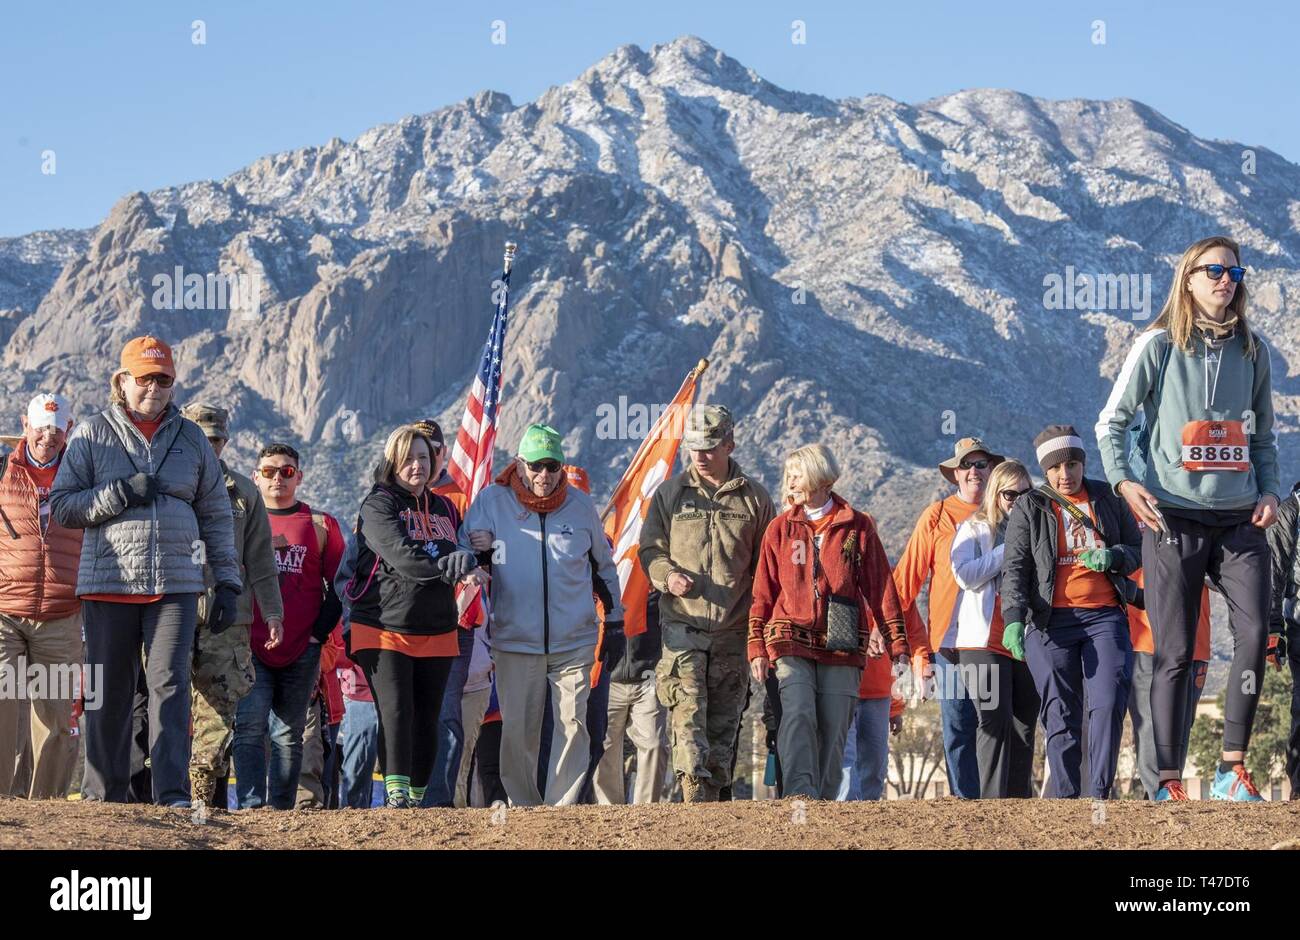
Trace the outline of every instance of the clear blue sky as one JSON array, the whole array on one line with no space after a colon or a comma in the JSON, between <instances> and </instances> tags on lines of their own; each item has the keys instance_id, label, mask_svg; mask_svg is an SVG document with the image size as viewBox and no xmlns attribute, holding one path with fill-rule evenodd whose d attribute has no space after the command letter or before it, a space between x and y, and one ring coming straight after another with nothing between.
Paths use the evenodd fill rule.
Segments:
<instances>
[{"instance_id":1,"label":"clear blue sky","mask_svg":"<svg viewBox=\"0 0 1300 940\"><path fill-rule=\"evenodd\" d=\"M1049 98L1136 98L1204 137L1232 139L1300 161L1300 91L1296 51L1300 17L1289 3L1130 2L1054 0L1031 2L769 2L525 3L489 0L449 3L258 0L6 3L0 19L0 237L48 228L94 226L124 193L226 175L265 154L357 135L371 126L439 108L485 88L504 91L518 104L569 80L624 42L647 47L686 34L698 35L780 86L840 98L878 92L908 103L971 87L1005 87ZM493 19L506 21L506 45L490 43ZM806 22L806 45L791 43L791 21ZM191 21L206 23L206 45L191 42ZM1092 43L1092 21L1105 20L1106 45ZM55 151L55 174L41 174L44 150Z\"/></svg>"}]
</instances>

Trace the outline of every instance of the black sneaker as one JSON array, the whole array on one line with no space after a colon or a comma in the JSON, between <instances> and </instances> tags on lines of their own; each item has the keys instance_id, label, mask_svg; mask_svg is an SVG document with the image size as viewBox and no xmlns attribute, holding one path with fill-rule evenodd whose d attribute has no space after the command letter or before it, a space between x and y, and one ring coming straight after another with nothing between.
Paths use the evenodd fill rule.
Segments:
<instances>
[{"instance_id":1,"label":"black sneaker","mask_svg":"<svg viewBox=\"0 0 1300 940\"><path fill-rule=\"evenodd\" d=\"M386 796L384 808L393 809L411 809L413 805L406 794L400 793Z\"/></svg>"}]
</instances>

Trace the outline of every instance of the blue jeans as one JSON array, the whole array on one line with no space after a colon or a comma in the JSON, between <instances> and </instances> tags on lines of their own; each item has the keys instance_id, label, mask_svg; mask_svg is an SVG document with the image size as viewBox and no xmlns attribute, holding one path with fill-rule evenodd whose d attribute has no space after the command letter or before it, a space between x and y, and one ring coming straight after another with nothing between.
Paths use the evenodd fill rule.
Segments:
<instances>
[{"instance_id":1,"label":"blue jeans","mask_svg":"<svg viewBox=\"0 0 1300 940\"><path fill-rule=\"evenodd\" d=\"M232 750L239 807L245 809L267 805L268 773L266 738L269 730L271 747L269 805L276 809L293 809L302 761L302 742L309 702L319 677L320 644L312 642L296 661L282 668L271 668L254 655L255 681L252 689L237 706Z\"/></svg>"},{"instance_id":2,"label":"blue jeans","mask_svg":"<svg viewBox=\"0 0 1300 940\"><path fill-rule=\"evenodd\" d=\"M463 754L464 732L461 713L463 692L471 661L475 636L474 631L457 627L459 653L452 662L439 713L433 768L422 803L423 807L452 807L456 782Z\"/></svg>"},{"instance_id":3,"label":"blue jeans","mask_svg":"<svg viewBox=\"0 0 1300 940\"><path fill-rule=\"evenodd\" d=\"M950 658L944 649L936 653L934 674L940 706L943 740L949 788L952 795L964 799L980 799L980 781L976 742L978 726L978 714L974 698L968 694L961 677L961 671L955 658Z\"/></svg>"},{"instance_id":4,"label":"blue jeans","mask_svg":"<svg viewBox=\"0 0 1300 940\"><path fill-rule=\"evenodd\" d=\"M341 782L340 805L352 808L371 808L373 799L372 777L378 756L379 742L379 721L377 709L373 702L348 700L339 732L341 744Z\"/></svg>"},{"instance_id":5,"label":"blue jeans","mask_svg":"<svg viewBox=\"0 0 1300 940\"><path fill-rule=\"evenodd\" d=\"M853 749L852 782L846 798L852 800L881 800L888 774L890 697L871 699L860 699L857 703L854 730L849 737L849 746ZM846 764L849 760L849 750L846 748Z\"/></svg>"}]
</instances>

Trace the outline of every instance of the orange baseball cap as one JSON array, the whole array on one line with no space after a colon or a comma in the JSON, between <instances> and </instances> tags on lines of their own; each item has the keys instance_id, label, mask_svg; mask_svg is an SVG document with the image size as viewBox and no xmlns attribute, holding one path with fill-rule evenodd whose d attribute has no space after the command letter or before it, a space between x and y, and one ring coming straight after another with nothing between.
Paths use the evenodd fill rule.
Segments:
<instances>
[{"instance_id":1,"label":"orange baseball cap","mask_svg":"<svg viewBox=\"0 0 1300 940\"><path fill-rule=\"evenodd\" d=\"M176 374L171 349L166 343L151 335L146 335L130 340L121 352L120 369L131 373L132 377L139 378L149 375L162 374L175 378Z\"/></svg>"}]
</instances>

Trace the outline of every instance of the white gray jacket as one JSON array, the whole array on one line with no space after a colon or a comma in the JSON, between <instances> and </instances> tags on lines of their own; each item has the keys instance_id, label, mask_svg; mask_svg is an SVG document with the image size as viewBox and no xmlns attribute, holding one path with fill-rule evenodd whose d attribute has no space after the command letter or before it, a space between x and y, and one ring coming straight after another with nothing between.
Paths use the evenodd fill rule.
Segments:
<instances>
[{"instance_id":1,"label":"white gray jacket","mask_svg":"<svg viewBox=\"0 0 1300 940\"><path fill-rule=\"evenodd\" d=\"M51 514L61 526L85 529L78 575L77 594L145 594L202 593L205 589L203 564L210 564L215 582L242 588L235 550L231 505L220 463L200 428L170 403L151 442L147 442L120 405L114 405L73 428L50 495ZM158 475L158 494L152 504L128 509L117 482L139 472Z\"/></svg>"}]
</instances>

